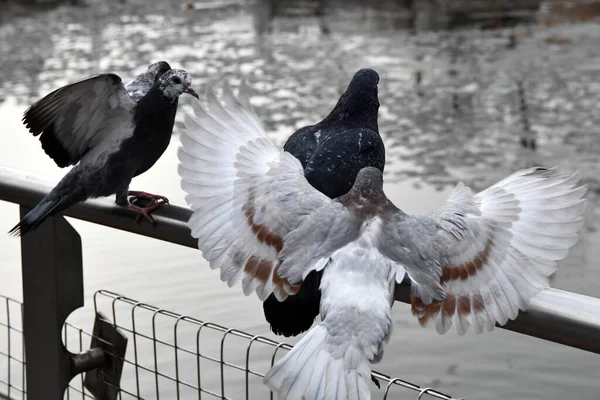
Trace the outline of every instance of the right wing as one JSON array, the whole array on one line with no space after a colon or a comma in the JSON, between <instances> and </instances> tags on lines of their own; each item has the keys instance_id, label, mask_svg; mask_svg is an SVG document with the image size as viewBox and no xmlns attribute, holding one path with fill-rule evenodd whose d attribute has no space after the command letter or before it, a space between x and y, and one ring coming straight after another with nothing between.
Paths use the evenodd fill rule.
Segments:
<instances>
[{"instance_id":1,"label":"right wing","mask_svg":"<svg viewBox=\"0 0 600 400\"><path fill-rule=\"evenodd\" d=\"M471 325L477 333L493 329L495 323L503 324L517 317L519 310L525 310L531 298L549 285L548 278L557 268L557 262L565 258L578 239L583 220L585 186L578 186L578 173L567 176L550 169L539 167L519 171L476 195L461 183L457 186L444 206L432 213L410 216L399 212L385 222L378 246L383 254L404 266L411 280L411 300L413 313L423 325L433 321L439 334L444 333L454 324L459 334L463 334Z\"/></svg>"},{"instance_id":2,"label":"right wing","mask_svg":"<svg viewBox=\"0 0 600 400\"><path fill-rule=\"evenodd\" d=\"M126 84L125 85L125 89L134 102L138 102L143 97L147 94L157 80L166 72L171 69L170 65L164 61L160 61L150 65L145 72L139 74Z\"/></svg>"},{"instance_id":3,"label":"right wing","mask_svg":"<svg viewBox=\"0 0 600 400\"><path fill-rule=\"evenodd\" d=\"M231 286L241 279L246 296L255 290L262 301L273 292L280 301L297 292L301 279L314 269L318 270L324 267L326 260L321 258L305 264L290 262L282 269L281 252L295 260L301 257L297 246L282 252L286 235L295 230L305 221L320 220L326 228L320 233L313 233L298 245L303 249L319 248L323 239L327 239L330 229L343 214L337 212L343 207L317 191L305 180L301 163L292 154L278 150L265 133L244 95L245 86L240 89L240 100L236 99L227 85L224 92L225 108L212 92L208 93L206 110L201 107L199 102L193 102L196 115L185 114L186 131L181 135L182 146L179 150L179 170L183 190L187 193L186 200L194 212L188 223L194 237L198 239L198 246L212 268L221 270L221 279Z\"/></svg>"},{"instance_id":4,"label":"right wing","mask_svg":"<svg viewBox=\"0 0 600 400\"><path fill-rule=\"evenodd\" d=\"M108 141L120 139L113 136L131 134L132 129L121 128L132 121L132 113L135 103L129 96L123 85L120 77L114 74L100 74L60 88L49 94L34 104L24 112L23 122L34 136L41 135L40 140L45 151L56 163L60 168L76 164L90 149L104 144Z\"/></svg>"}]
</instances>

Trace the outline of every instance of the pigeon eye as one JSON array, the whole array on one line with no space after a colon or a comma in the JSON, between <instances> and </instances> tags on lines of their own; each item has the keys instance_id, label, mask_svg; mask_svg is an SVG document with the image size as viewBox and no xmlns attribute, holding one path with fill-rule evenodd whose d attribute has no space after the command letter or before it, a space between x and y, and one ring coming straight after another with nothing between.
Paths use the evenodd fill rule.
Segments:
<instances>
[{"instance_id":1,"label":"pigeon eye","mask_svg":"<svg viewBox=\"0 0 600 400\"><path fill-rule=\"evenodd\" d=\"M179 77L176 76L172 78L172 82L174 82L176 84L181 84L182 81L181 80Z\"/></svg>"}]
</instances>

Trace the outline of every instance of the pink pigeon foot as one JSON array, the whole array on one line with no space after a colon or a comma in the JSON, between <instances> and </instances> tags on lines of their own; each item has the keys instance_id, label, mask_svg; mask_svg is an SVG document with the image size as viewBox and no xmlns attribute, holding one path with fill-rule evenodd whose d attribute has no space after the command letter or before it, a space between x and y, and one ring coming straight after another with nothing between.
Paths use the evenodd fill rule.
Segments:
<instances>
[{"instance_id":1,"label":"pink pigeon foot","mask_svg":"<svg viewBox=\"0 0 600 400\"><path fill-rule=\"evenodd\" d=\"M140 223L142 219L148 220L151 224L155 225L155 221L150 214L159 208L164 204L168 204L169 200L165 197L160 195L151 194L146 192L136 191L129 191L127 196L130 196L130 204L128 208L138 214L136 217L136 222ZM142 199L150 201L145 207L141 207L136 205L137 202Z\"/></svg>"}]
</instances>

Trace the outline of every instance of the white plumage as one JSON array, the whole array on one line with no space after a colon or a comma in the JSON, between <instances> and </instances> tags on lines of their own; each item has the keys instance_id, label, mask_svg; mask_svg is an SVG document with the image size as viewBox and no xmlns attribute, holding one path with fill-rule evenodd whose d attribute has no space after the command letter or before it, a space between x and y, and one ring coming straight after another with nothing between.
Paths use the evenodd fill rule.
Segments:
<instances>
[{"instance_id":1,"label":"white plumage","mask_svg":"<svg viewBox=\"0 0 600 400\"><path fill-rule=\"evenodd\" d=\"M576 187L578 175L562 176L553 170L538 168L520 171L478 194L459 183L443 207L429 214L409 216L395 207L383 194L381 173L375 167L361 170L351 192L333 201L310 186L304 177L301 165L294 157L277 149L265 134L242 89L239 101L226 86L223 106L212 92L208 93L206 110L195 102L195 115L186 115L186 130L182 136L179 170L188 203L194 211L189 226L211 268L220 268L222 280L231 286L241 281L245 295L255 291L261 300L273 293L281 300L294 293L310 271L324 269L321 285L321 323L310 330L302 340L267 373L264 383L282 399L370 399L368 384L372 365L380 360L392 329L391 310L395 283L408 274L412 283L412 311L422 324L433 322L439 332L444 334L453 324L461 335L471 325L477 333L515 317L539 291L548 286L548 276L576 242L582 225L584 187Z\"/></svg>"},{"instance_id":2,"label":"white plumage","mask_svg":"<svg viewBox=\"0 0 600 400\"><path fill-rule=\"evenodd\" d=\"M203 110L198 102L194 102L195 116L185 115L186 131L181 140L179 173L182 179L182 187L187 194L186 200L195 211L189 222L193 237L197 238L204 256L213 268L221 269L221 279L231 286L242 279L244 294L255 291L263 301L272 292L281 300L298 290L273 272L279 267L278 253L282 247L282 237L298 225L306 214L322 206L335 207L327 197L316 191L304 180L301 163L288 153L283 153L276 148L256 122L251 110L244 108L232 95L226 96L228 109L223 109L213 94L209 95L210 113ZM303 213L297 206L303 207Z\"/></svg>"},{"instance_id":3,"label":"white plumage","mask_svg":"<svg viewBox=\"0 0 600 400\"><path fill-rule=\"evenodd\" d=\"M548 278L557 269L557 261L566 257L570 248L576 244L583 221L585 186L577 187L578 174L558 175L554 169L533 168L517 172L487 189L475 195L463 184L458 185L442 209L424 216L407 217L401 222L393 221L384 228L387 233L380 244L380 250L394 260L403 263L410 278L421 282L424 291L438 283L427 277L417 277L423 266L422 255L431 260L432 268L439 275L444 297L429 302L419 295L413 296L413 312L422 324L433 323L439 333L445 333L453 324L462 336L471 325L478 334L484 329L492 330L495 323L504 324L510 319L516 318L519 310L525 310L530 298L549 285ZM409 254L394 244L407 242L409 234L415 247Z\"/></svg>"}]
</instances>

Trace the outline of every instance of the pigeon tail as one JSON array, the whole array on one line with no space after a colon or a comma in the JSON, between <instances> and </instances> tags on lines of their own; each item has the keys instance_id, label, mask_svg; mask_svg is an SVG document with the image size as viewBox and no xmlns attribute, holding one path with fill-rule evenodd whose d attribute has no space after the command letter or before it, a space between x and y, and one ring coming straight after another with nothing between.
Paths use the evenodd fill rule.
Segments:
<instances>
[{"instance_id":1,"label":"pigeon tail","mask_svg":"<svg viewBox=\"0 0 600 400\"><path fill-rule=\"evenodd\" d=\"M23 219L8 232L11 236L22 236L31 231L35 230L42 224L45 219L54 213L56 209L61 203L62 198L57 200L43 201L25 215Z\"/></svg>"},{"instance_id":2,"label":"pigeon tail","mask_svg":"<svg viewBox=\"0 0 600 400\"><path fill-rule=\"evenodd\" d=\"M68 185L65 186L59 183L54 189L31 210L22 218L20 222L11 229L8 234L14 236L22 236L38 228L48 217L53 215L86 198L83 194L81 190L74 190ZM69 173L65 178L70 179Z\"/></svg>"},{"instance_id":3,"label":"pigeon tail","mask_svg":"<svg viewBox=\"0 0 600 400\"><path fill-rule=\"evenodd\" d=\"M263 303L263 309L265 317L270 326L272 331L277 335L282 335L286 337L295 336L310 329L315 319L319 314L319 310L321 294L319 288L321 278L321 274L316 271L311 271L304 280L298 293L287 297L282 303L274 295L270 295Z\"/></svg>"},{"instance_id":4,"label":"pigeon tail","mask_svg":"<svg viewBox=\"0 0 600 400\"><path fill-rule=\"evenodd\" d=\"M368 384L371 379L371 369L370 364L364 352L358 346L350 345L341 350L338 346L331 346L328 342L332 339L329 335L325 325L321 324L312 330L284 357L271 368L264 378L264 383L269 389L278 394L278 400L298 400L303 399L320 400L341 398L351 400L371 400Z\"/></svg>"}]
</instances>

